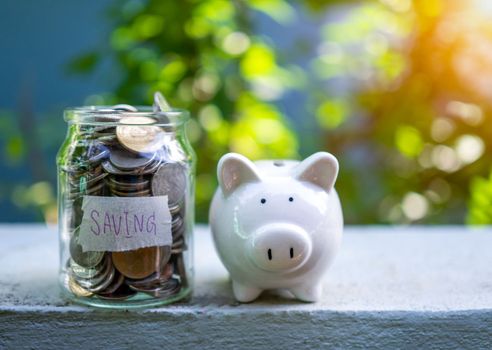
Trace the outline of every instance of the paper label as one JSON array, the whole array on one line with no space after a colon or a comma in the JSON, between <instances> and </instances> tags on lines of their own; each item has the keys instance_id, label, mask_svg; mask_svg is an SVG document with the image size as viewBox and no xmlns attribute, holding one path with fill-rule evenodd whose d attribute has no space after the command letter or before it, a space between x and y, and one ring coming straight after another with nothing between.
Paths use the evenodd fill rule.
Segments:
<instances>
[{"instance_id":1,"label":"paper label","mask_svg":"<svg viewBox=\"0 0 492 350\"><path fill-rule=\"evenodd\" d=\"M80 229L79 242L82 246L83 251L124 251L153 246L172 245L171 225L172 219L168 206L168 196L142 197L118 197L84 196L82 207L83 217Z\"/></svg>"}]
</instances>

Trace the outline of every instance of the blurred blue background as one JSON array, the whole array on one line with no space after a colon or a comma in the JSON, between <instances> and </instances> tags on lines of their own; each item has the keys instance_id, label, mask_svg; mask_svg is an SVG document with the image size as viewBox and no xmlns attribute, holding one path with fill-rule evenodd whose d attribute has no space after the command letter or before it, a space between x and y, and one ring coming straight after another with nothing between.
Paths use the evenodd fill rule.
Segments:
<instances>
[{"instance_id":1,"label":"blurred blue background","mask_svg":"<svg viewBox=\"0 0 492 350\"><path fill-rule=\"evenodd\" d=\"M492 127L490 122L491 102L492 7L487 1L393 0L337 1L228 1L214 0L173 2L145 0L105 0L80 3L42 0L38 2L3 0L0 13L0 158L0 222L56 221L56 152L67 131L62 116L65 107L88 104L150 104L153 91L161 90L173 105L189 109L194 117L187 131L199 155L197 182L197 220L206 221L209 200L216 186L214 167L219 157L228 150L242 153L251 158L303 158L318 150L328 150L340 158L341 172L337 187L343 202L346 221L353 224L388 223L457 223L486 224L492 222L492 178L490 174Z\"/></svg>"}]
</instances>

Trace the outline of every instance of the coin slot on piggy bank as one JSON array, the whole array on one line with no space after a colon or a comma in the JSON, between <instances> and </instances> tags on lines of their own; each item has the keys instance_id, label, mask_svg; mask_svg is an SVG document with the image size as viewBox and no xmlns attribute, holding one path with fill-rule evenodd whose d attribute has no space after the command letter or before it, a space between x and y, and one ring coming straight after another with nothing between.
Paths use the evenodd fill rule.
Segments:
<instances>
[{"instance_id":1,"label":"coin slot on piggy bank","mask_svg":"<svg viewBox=\"0 0 492 350\"><path fill-rule=\"evenodd\" d=\"M264 290L285 289L300 301L313 302L318 301L322 294L322 279L333 260L340 246L343 228L343 218L340 202L334 187L338 172L338 162L334 156L325 152L319 152L300 162L291 160L268 160L253 162L239 154L229 153L222 157L217 167L219 185L212 202L210 212L210 223L216 250L231 277L234 296L239 302L250 302L256 299Z\"/></svg>"}]
</instances>

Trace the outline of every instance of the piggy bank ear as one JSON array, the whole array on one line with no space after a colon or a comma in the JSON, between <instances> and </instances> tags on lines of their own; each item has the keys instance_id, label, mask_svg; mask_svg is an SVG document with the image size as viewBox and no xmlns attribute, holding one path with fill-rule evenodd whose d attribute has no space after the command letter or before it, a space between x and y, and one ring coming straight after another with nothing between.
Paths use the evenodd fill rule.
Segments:
<instances>
[{"instance_id":1,"label":"piggy bank ear","mask_svg":"<svg viewBox=\"0 0 492 350\"><path fill-rule=\"evenodd\" d=\"M316 185L328 192L332 189L336 180L338 173L338 168L339 168L337 159L329 153L325 152L317 152L304 160L294 169L295 173L294 177L301 181L306 181Z\"/></svg>"},{"instance_id":2,"label":"piggy bank ear","mask_svg":"<svg viewBox=\"0 0 492 350\"><path fill-rule=\"evenodd\" d=\"M228 153L219 160L218 167L218 181L223 193L226 197L232 193L232 192L243 183L256 182L262 181L254 164L247 158L239 154L233 153Z\"/></svg>"}]
</instances>

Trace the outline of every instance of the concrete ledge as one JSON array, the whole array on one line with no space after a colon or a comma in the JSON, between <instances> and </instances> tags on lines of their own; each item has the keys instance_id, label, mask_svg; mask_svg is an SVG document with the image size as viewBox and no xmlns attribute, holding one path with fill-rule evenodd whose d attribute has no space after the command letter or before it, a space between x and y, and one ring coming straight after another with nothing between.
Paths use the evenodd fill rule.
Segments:
<instances>
[{"instance_id":1,"label":"concrete ledge","mask_svg":"<svg viewBox=\"0 0 492 350\"><path fill-rule=\"evenodd\" d=\"M195 234L196 286L194 296L190 303L156 309L136 311L107 311L90 309L68 304L60 298L57 286L58 247L56 230L37 225L2 225L0 232L0 348L49 348L74 346L92 348L133 348L137 347L186 348L293 348L333 347L338 348L410 348L491 348L492 341L492 228L474 232L461 227L409 228L353 227L347 228L341 253L325 279L325 298L318 304L303 304L271 293L263 296L255 303L245 305L234 302L226 271L218 260L205 227L198 227Z\"/></svg>"}]
</instances>

